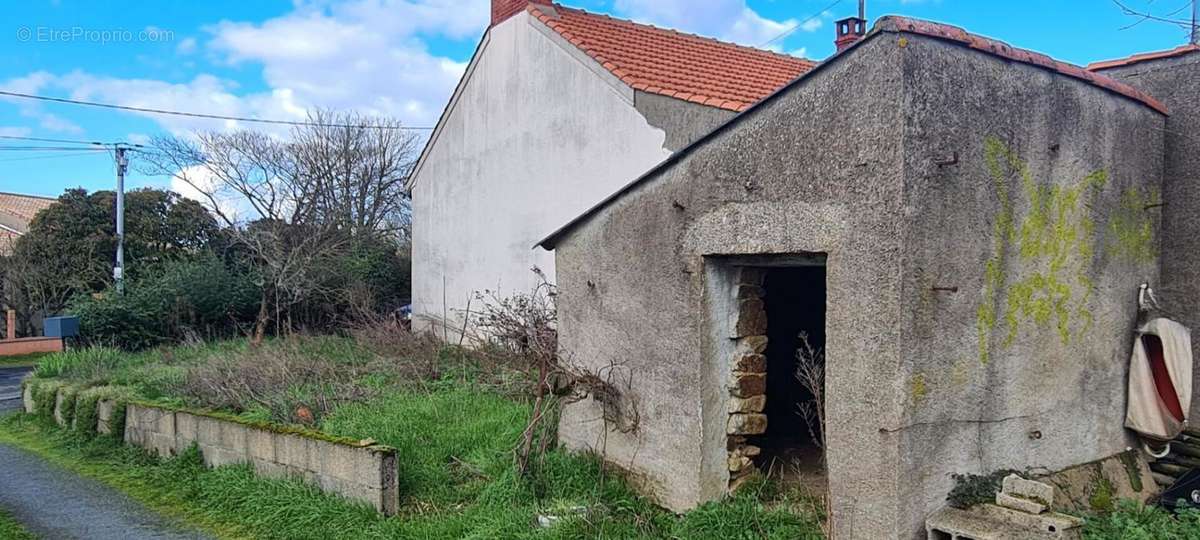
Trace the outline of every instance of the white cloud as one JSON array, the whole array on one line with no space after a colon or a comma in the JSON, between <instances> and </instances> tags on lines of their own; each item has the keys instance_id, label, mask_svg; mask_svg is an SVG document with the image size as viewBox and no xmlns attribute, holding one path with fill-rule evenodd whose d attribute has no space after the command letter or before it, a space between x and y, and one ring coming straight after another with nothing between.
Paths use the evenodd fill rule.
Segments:
<instances>
[{"instance_id":1,"label":"white cloud","mask_svg":"<svg viewBox=\"0 0 1200 540\"><path fill-rule=\"evenodd\" d=\"M30 128L22 126L0 126L0 135L7 136L12 136L23 137L31 135L32 131Z\"/></svg>"},{"instance_id":2,"label":"white cloud","mask_svg":"<svg viewBox=\"0 0 1200 540\"><path fill-rule=\"evenodd\" d=\"M176 48L176 52L181 55L189 55L195 52L198 45L197 40L193 37L188 37L180 41Z\"/></svg>"},{"instance_id":3,"label":"white cloud","mask_svg":"<svg viewBox=\"0 0 1200 540\"><path fill-rule=\"evenodd\" d=\"M822 27L827 14L799 23L798 19L775 20L762 16L748 6L745 0L706 0L700 7L695 0L616 0L615 7L619 14L642 22L669 27L750 46L759 46L772 40L799 24L799 31L814 32Z\"/></svg>"}]
</instances>

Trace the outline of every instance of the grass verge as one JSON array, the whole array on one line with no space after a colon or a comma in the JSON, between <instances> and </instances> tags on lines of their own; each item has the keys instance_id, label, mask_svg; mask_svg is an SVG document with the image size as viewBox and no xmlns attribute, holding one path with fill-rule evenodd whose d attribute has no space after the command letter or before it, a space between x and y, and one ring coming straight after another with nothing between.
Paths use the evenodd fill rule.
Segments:
<instances>
[{"instance_id":1,"label":"grass verge","mask_svg":"<svg viewBox=\"0 0 1200 540\"><path fill-rule=\"evenodd\" d=\"M0 510L0 539L11 540L36 540L36 537L30 533L8 513Z\"/></svg>"},{"instance_id":2,"label":"grass verge","mask_svg":"<svg viewBox=\"0 0 1200 540\"><path fill-rule=\"evenodd\" d=\"M0 367L31 367L36 365L44 358L51 353L32 353L23 355L9 356L0 356Z\"/></svg>"}]
</instances>

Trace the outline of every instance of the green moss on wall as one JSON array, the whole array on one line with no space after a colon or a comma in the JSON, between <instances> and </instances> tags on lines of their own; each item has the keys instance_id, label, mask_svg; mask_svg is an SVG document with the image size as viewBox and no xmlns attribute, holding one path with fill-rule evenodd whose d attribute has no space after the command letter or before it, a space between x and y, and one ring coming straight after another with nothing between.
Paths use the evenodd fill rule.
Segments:
<instances>
[{"instance_id":1,"label":"green moss on wall","mask_svg":"<svg viewBox=\"0 0 1200 540\"><path fill-rule=\"evenodd\" d=\"M1095 217L1101 194L1111 183L1108 171L1097 170L1070 184L1036 181L1024 160L1006 144L993 136L985 140L985 163L999 207L993 223L992 254L984 268L984 290L977 314L979 360L986 365L995 344L1007 349L1027 328L1053 330L1065 346L1092 329L1095 319L1089 307L1096 285L1090 276L1098 245L1108 245L1107 253L1123 261L1153 264L1157 255L1154 249L1154 221L1143 211L1148 202L1139 189L1126 190L1118 211L1111 216L1105 228L1097 228ZM1003 323L1003 339L998 343L993 342L997 326Z\"/></svg>"}]
</instances>

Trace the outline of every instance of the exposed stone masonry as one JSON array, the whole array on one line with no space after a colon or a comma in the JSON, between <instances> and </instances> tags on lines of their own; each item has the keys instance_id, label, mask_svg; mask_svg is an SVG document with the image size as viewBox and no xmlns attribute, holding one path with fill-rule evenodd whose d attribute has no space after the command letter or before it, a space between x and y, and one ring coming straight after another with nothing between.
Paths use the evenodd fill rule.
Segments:
<instances>
[{"instance_id":1,"label":"exposed stone masonry","mask_svg":"<svg viewBox=\"0 0 1200 540\"><path fill-rule=\"evenodd\" d=\"M736 490L748 477L755 468L753 459L762 449L747 443L747 436L760 435L766 432L768 418L763 412L766 402L766 376L767 318L764 301L763 272L757 269L743 268L739 271L736 288L738 308L732 326L730 336L736 343L734 355L730 362L731 374L729 388L729 417L727 426L728 442L728 465L730 473L730 490Z\"/></svg>"}]
</instances>

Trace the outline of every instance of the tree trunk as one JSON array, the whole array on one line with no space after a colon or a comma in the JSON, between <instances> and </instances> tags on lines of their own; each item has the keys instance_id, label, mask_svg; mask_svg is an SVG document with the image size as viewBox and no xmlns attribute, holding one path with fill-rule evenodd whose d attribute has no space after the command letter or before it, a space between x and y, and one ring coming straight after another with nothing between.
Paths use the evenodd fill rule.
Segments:
<instances>
[{"instance_id":1,"label":"tree trunk","mask_svg":"<svg viewBox=\"0 0 1200 540\"><path fill-rule=\"evenodd\" d=\"M250 343L251 347L256 347L260 346L265 336L266 327L270 320L269 313L269 307L268 296L264 290L261 300L259 312L256 321L254 333Z\"/></svg>"}]
</instances>

